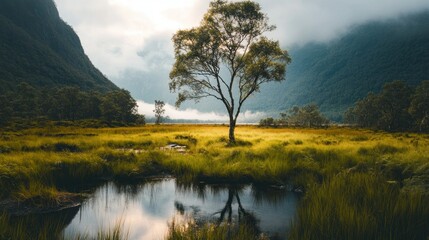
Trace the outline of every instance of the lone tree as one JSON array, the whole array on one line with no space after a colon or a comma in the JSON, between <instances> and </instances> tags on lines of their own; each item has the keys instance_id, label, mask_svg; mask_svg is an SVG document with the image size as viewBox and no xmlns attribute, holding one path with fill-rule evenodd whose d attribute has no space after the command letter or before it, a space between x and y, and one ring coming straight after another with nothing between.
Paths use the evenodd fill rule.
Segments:
<instances>
[{"instance_id":1,"label":"lone tree","mask_svg":"<svg viewBox=\"0 0 429 240\"><path fill-rule=\"evenodd\" d=\"M164 101L159 100L155 100L155 109L153 111L155 114L156 122L154 123L159 124L163 121L162 120L163 116L165 112L164 105L165 107L165 105Z\"/></svg>"},{"instance_id":2,"label":"lone tree","mask_svg":"<svg viewBox=\"0 0 429 240\"><path fill-rule=\"evenodd\" d=\"M196 102L202 98L209 97L215 98L223 103L229 116L229 143L235 143L234 131L239 114L244 102L254 93L259 91L260 85L267 82L285 80L286 65L291 61L287 51L281 49L278 41L273 41L263 36L264 33L274 30L275 26L268 24L268 17L261 10L260 5L252 1L232 2L221 0L216 0L210 3L209 10L205 15L199 27L178 31L173 37L175 52L175 63L171 72L169 86L171 91L179 93L176 103L177 108L185 100L195 100Z\"/></svg>"}]
</instances>

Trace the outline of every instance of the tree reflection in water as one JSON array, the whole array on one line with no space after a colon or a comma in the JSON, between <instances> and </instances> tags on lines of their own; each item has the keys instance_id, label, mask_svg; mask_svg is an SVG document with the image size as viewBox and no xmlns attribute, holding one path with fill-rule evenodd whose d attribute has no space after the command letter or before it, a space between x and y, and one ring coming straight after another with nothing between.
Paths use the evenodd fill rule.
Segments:
<instances>
[{"instance_id":1,"label":"tree reflection in water","mask_svg":"<svg viewBox=\"0 0 429 240\"><path fill-rule=\"evenodd\" d=\"M214 225L219 224L232 227L243 226L253 229L257 233L263 232L271 236L285 236L292 221L299 198L297 195L284 188L275 188L265 185L257 186L253 185L197 184L184 184L174 178L160 178L140 182L133 184L124 184L113 182L92 189L90 196L81 206L65 216L55 216L51 223L47 219L39 220L34 225L31 220L21 224L22 228L35 228L40 229L46 226L52 226L52 222L58 225L57 233L66 226L65 233L69 234L79 233L95 235L102 225L110 226L123 219L125 228L130 230L130 239L161 239L168 227L168 222L176 217L180 220L192 220L199 226L207 222ZM66 218L60 225L61 217ZM11 226L17 226L15 222L11 222ZM31 233L35 236L39 233Z\"/></svg>"},{"instance_id":2,"label":"tree reflection in water","mask_svg":"<svg viewBox=\"0 0 429 240\"><path fill-rule=\"evenodd\" d=\"M259 220L250 210L246 210L243 205L240 198L240 194L244 187L242 186L220 186L197 185L188 185L180 185L180 191L192 191L198 194L199 197L203 200L206 198L207 190L210 190L212 194L216 195L223 191L227 188L228 192L227 198L225 203L222 209L211 214L212 215L208 219L203 216L192 216L200 219L204 219L213 222L214 222L218 225L225 223L230 224L245 225L256 233L261 232L258 226ZM176 210L179 214L184 215L186 211L187 207L182 203L176 200L174 204ZM234 206L236 202L237 207L236 214L237 218L234 220ZM191 205L189 208L193 208ZM194 211L195 214L195 208Z\"/></svg>"},{"instance_id":3,"label":"tree reflection in water","mask_svg":"<svg viewBox=\"0 0 429 240\"><path fill-rule=\"evenodd\" d=\"M228 198L223 209L213 214L214 215L220 214L217 220L218 225L225 221L228 223L232 223L233 209L234 198L238 204L237 209L238 217L237 222L240 226L240 224L244 224L248 227L252 228L255 232L260 232L258 225L259 220L256 217L252 212L245 210L241 202L239 194L240 194L241 188L232 186L228 187Z\"/></svg>"},{"instance_id":4,"label":"tree reflection in water","mask_svg":"<svg viewBox=\"0 0 429 240\"><path fill-rule=\"evenodd\" d=\"M209 225L221 225L234 231L243 227L257 233L263 232L271 237L276 235L285 236L294 215L298 200L297 196L285 188L273 187L267 185L231 184L186 184L174 178L159 178L126 185L114 182L102 186L82 205L80 213L67 228L67 232L79 231L86 232L89 225L94 229L99 229L101 224L108 225L123 219L125 228L130 230L130 239L161 239L168 228L168 223L177 219L176 223L189 221L199 226L209 223ZM98 234L91 230L90 234Z\"/></svg>"}]
</instances>

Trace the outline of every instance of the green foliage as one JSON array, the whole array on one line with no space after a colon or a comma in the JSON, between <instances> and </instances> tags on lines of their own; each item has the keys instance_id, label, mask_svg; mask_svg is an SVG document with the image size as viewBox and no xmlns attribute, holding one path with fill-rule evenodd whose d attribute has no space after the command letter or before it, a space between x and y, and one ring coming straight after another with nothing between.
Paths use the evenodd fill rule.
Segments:
<instances>
[{"instance_id":1,"label":"green foliage","mask_svg":"<svg viewBox=\"0 0 429 240\"><path fill-rule=\"evenodd\" d=\"M129 123L136 122L137 118L137 104L135 100L131 97L130 93L126 90L121 90L117 91L113 91L108 93L103 99L101 103L100 107L102 118L109 122L117 121L118 122Z\"/></svg>"},{"instance_id":2,"label":"green foliage","mask_svg":"<svg viewBox=\"0 0 429 240\"><path fill-rule=\"evenodd\" d=\"M281 122L287 125L293 126L308 127L320 127L329 123L329 120L323 116L320 112L319 107L315 104L310 104L302 107L294 107L287 113L282 113L281 115L282 117Z\"/></svg>"},{"instance_id":3,"label":"green foliage","mask_svg":"<svg viewBox=\"0 0 429 240\"><path fill-rule=\"evenodd\" d=\"M264 33L273 30L274 26L269 25L267 16L261 12L260 4L250 1L232 2L217 0L210 3L209 9L199 27L178 31L173 37L176 60L170 74L170 91L178 91L177 106L187 100L197 100L207 97L212 97L222 102L225 107L230 119L230 127L229 138L231 143L235 141L234 131L238 115L244 102L253 94L259 91L261 85L268 82L285 80L286 65L291 61L288 53L280 48L279 42L270 40L263 36ZM229 76L223 76L222 72L230 72Z\"/></svg>"},{"instance_id":4,"label":"green foliage","mask_svg":"<svg viewBox=\"0 0 429 240\"><path fill-rule=\"evenodd\" d=\"M165 110L164 108L165 104L164 101L159 100L155 100L155 109L153 111L155 114L156 122L154 123L159 124L162 122L163 115L165 114Z\"/></svg>"},{"instance_id":5,"label":"green foliage","mask_svg":"<svg viewBox=\"0 0 429 240\"><path fill-rule=\"evenodd\" d=\"M319 107L315 104L310 104L302 107L298 107L296 106L291 109L285 113L280 113L281 119L276 119L271 118L261 119L259 125L262 126L285 126L308 127L321 127L327 125L330 121L320 113Z\"/></svg>"},{"instance_id":6,"label":"green foliage","mask_svg":"<svg viewBox=\"0 0 429 240\"><path fill-rule=\"evenodd\" d=\"M267 117L269 118L262 119L260 120L259 125L260 126L268 126L266 127L272 126L276 126L277 124L277 122L271 117Z\"/></svg>"},{"instance_id":7,"label":"green foliage","mask_svg":"<svg viewBox=\"0 0 429 240\"><path fill-rule=\"evenodd\" d=\"M424 81L414 90L401 81L396 81L385 84L381 93L376 95L371 93L365 98L356 102L354 107L350 108L345 115L345 121L359 126L390 131L401 131L412 130L427 131L428 111L428 106L429 99L427 91L429 87L428 81Z\"/></svg>"},{"instance_id":8,"label":"green foliage","mask_svg":"<svg viewBox=\"0 0 429 240\"><path fill-rule=\"evenodd\" d=\"M135 123L138 124L144 124L144 116L137 114L137 104L128 91L124 90L117 90L103 94L96 92L85 92L73 87L67 87L55 89L49 89L39 90L26 83L21 83L17 93L8 92L0 96L4 101L2 104L4 109L3 114L5 117L0 124L18 125L21 119L29 121L33 121L35 125L46 124L47 120L57 121L56 125L74 125L72 124L90 127L93 126L119 125ZM24 122L22 127L26 127ZM0 107L0 116L2 113Z\"/></svg>"},{"instance_id":9,"label":"green foliage","mask_svg":"<svg viewBox=\"0 0 429 240\"><path fill-rule=\"evenodd\" d=\"M96 69L85 54L78 38L73 29L60 18L54 2L50 0L5 0L0 2L0 74L0 125L4 125L10 122L20 123L22 119L32 120L42 117L53 120L105 119L108 123L119 122L129 123L145 121L143 117L136 114L136 104L127 91L119 89ZM104 97L99 92L108 93ZM25 127L25 123L17 128Z\"/></svg>"},{"instance_id":10,"label":"green foliage","mask_svg":"<svg viewBox=\"0 0 429 240\"><path fill-rule=\"evenodd\" d=\"M419 131L429 131L429 80L426 80L421 83L416 89L414 94L411 98L411 102L410 106L409 111L412 116Z\"/></svg>"}]
</instances>

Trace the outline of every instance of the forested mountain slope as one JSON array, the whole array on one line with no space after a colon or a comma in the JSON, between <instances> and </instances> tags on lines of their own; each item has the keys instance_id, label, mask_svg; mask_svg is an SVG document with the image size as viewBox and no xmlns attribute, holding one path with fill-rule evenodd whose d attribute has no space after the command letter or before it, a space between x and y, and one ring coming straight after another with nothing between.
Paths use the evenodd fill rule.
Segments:
<instances>
[{"instance_id":1,"label":"forested mountain slope","mask_svg":"<svg viewBox=\"0 0 429 240\"><path fill-rule=\"evenodd\" d=\"M289 66L286 81L279 84L271 84L263 88L260 94L255 95L247 105L247 108L258 111L268 111L273 113L286 110L295 105L301 106L310 103L317 103L323 112L332 119L339 120L346 109L352 105L355 101L364 97L370 92L379 92L384 83L396 80L402 80L413 86L429 78L429 11L380 22L371 22L354 27L346 34L340 38L328 43L321 44L317 43L308 44L302 47L296 47L289 50L292 57L292 62Z\"/></svg>"},{"instance_id":2,"label":"forested mountain slope","mask_svg":"<svg viewBox=\"0 0 429 240\"><path fill-rule=\"evenodd\" d=\"M0 0L0 92L13 91L18 91L17 87L21 82L25 82L37 88L45 87L49 88L54 87L74 86L86 90L108 91L119 89L100 72L96 69L85 54L78 37L72 28L61 19L54 2L50 0Z\"/></svg>"}]
</instances>

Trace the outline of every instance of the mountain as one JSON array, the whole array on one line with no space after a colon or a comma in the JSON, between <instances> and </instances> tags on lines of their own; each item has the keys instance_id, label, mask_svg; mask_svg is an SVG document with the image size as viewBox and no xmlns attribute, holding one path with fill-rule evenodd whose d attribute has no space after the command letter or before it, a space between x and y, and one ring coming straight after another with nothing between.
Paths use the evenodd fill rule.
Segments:
<instances>
[{"instance_id":1,"label":"mountain","mask_svg":"<svg viewBox=\"0 0 429 240\"><path fill-rule=\"evenodd\" d=\"M304 46L291 48L289 52L292 58L292 62L288 67L286 81L267 85L246 104L247 108L256 111L262 111L276 113L287 110L295 105L299 106L315 102L327 116L335 120L340 120L343 112L357 100L363 98L370 92L379 92L384 83L396 80L402 80L413 86L424 80L429 80L429 11L383 21L371 22L352 27L348 33L339 38L328 43L311 43Z\"/></svg>"},{"instance_id":2,"label":"mountain","mask_svg":"<svg viewBox=\"0 0 429 240\"><path fill-rule=\"evenodd\" d=\"M0 0L0 91L16 91L17 86L22 82L28 83L34 87L49 87L75 86L85 90L95 90L104 92L119 89L100 72L96 69L85 54L79 38L71 27L60 18L58 11L53 0Z\"/></svg>"}]
</instances>

